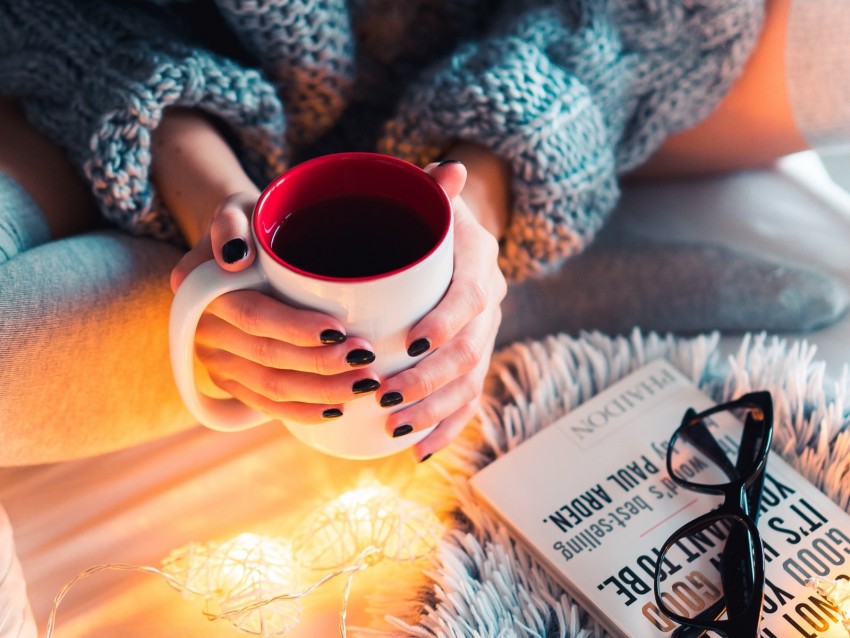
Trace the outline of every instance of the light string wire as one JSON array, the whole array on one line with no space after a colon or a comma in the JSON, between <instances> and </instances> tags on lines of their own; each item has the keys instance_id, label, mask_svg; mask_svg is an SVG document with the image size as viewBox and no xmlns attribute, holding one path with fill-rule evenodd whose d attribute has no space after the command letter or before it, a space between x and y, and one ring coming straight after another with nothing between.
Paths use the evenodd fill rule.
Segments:
<instances>
[{"instance_id":1,"label":"light string wire","mask_svg":"<svg viewBox=\"0 0 850 638\"><path fill-rule=\"evenodd\" d=\"M327 574L308 587L298 592L279 594L269 598L256 601L239 608L215 614L206 608L201 613L211 621L225 619L265 607L278 601L300 599L310 594L328 582L342 575L349 575L343 592L339 626L341 638L347 637L346 623L347 609L354 575L376 564L378 560L369 560L369 557L382 554L382 550L376 547L367 547L359 554L357 563ZM57 614L63 600L72 588L79 582L101 571L136 571L161 576L174 588L178 591L200 597L206 597L207 593L193 589L169 573L152 566L142 566L120 563L112 563L89 567L63 586L56 596L47 622L45 638L52 638L55 628Z\"/></svg>"},{"instance_id":2,"label":"light string wire","mask_svg":"<svg viewBox=\"0 0 850 638\"><path fill-rule=\"evenodd\" d=\"M198 596L205 600L203 614L210 620L228 619L240 632L266 637L285 634L297 625L300 618L300 606L280 606L281 602L299 600L335 578L348 575L342 597L339 624L340 637L347 638L346 619L354 575L386 559L409 563L433 551L444 527L429 507L402 498L393 490L370 479L314 511L295 532L295 544L301 561L293 561L292 543L285 539L262 537L246 532L228 541L203 545L195 542L174 551L162 562L161 568L117 563L96 565L83 571L65 585L55 597L48 621L45 638L53 638L59 606L72 587L82 580L104 570L135 571L157 575L186 597ZM314 571L330 571L311 585L293 593L284 590L288 587L297 588L298 568ZM226 608L211 611L213 602Z\"/></svg>"},{"instance_id":3,"label":"light string wire","mask_svg":"<svg viewBox=\"0 0 850 638\"><path fill-rule=\"evenodd\" d=\"M107 570L124 571L137 571L162 576L175 588L180 589L184 586L176 578L152 566L141 566L119 563L103 564L89 567L63 586L57 594L54 599L47 623L45 638L51 638L55 629L56 618L59 607L71 588L79 582L99 572ZM188 592L197 595L201 595L196 592Z\"/></svg>"},{"instance_id":4,"label":"light string wire","mask_svg":"<svg viewBox=\"0 0 850 638\"><path fill-rule=\"evenodd\" d=\"M239 608L220 613L212 613L206 610L202 613L211 621L228 618L262 608L279 601L297 599L307 596L329 581L342 575L349 575L345 586L340 614L340 633L342 638L346 637L345 621L351 586L355 574L372 566L379 561L367 561L369 556L382 553L378 547L367 547L359 554L357 562L350 566L339 569L324 576L312 585L297 593L285 593L251 603Z\"/></svg>"}]
</instances>

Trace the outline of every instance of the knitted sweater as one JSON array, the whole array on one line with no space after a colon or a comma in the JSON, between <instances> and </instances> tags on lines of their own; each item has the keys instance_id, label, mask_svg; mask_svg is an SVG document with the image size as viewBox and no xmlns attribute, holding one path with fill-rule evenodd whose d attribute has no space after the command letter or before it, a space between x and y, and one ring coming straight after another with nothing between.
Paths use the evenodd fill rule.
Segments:
<instances>
[{"instance_id":1,"label":"knitted sweater","mask_svg":"<svg viewBox=\"0 0 850 638\"><path fill-rule=\"evenodd\" d=\"M133 233L173 239L178 231L150 183L151 137L167 106L202 108L223 126L248 173L261 185L295 161L333 150L376 150L422 164L441 157L458 140L482 144L511 163L513 214L502 248L501 264L507 275L517 278L554 269L591 240L618 199L617 175L644 161L670 133L692 126L711 111L738 75L756 41L763 12L761 0L287 0L181 0L18 0L0 5L0 93L20 99L32 124L63 146L90 183L105 216Z\"/></svg>"}]
</instances>

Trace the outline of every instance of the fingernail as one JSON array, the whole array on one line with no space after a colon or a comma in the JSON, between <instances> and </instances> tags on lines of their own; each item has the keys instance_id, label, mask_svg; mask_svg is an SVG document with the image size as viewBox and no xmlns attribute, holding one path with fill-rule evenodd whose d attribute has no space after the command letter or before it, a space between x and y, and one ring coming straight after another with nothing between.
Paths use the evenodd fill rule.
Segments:
<instances>
[{"instance_id":1,"label":"fingernail","mask_svg":"<svg viewBox=\"0 0 850 638\"><path fill-rule=\"evenodd\" d=\"M442 167L451 164L462 164L464 163L459 160L455 159L449 159L439 162L438 167Z\"/></svg>"},{"instance_id":2,"label":"fingernail","mask_svg":"<svg viewBox=\"0 0 850 638\"><path fill-rule=\"evenodd\" d=\"M429 459L432 455L432 453L428 453L421 458L419 462L422 463L423 463Z\"/></svg>"},{"instance_id":3,"label":"fingernail","mask_svg":"<svg viewBox=\"0 0 850 638\"><path fill-rule=\"evenodd\" d=\"M357 381L353 384L352 389L354 394L363 394L375 391L380 388L380 382L374 379L366 378Z\"/></svg>"},{"instance_id":4,"label":"fingernail","mask_svg":"<svg viewBox=\"0 0 850 638\"><path fill-rule=\"evenodd\" d=\"M326 329L320 333L320 339L321 343L326 345L343 343L346 339L346 335L339 331L334 329Z\"/></svg>"},{"instance_id":5,"label":"fingernail","mask_svg":"<svg viewBox=\"0 0 850 638\"><path fill-rule=\"evenodd\" d=\"M391 407L399 404L403 402L403 397L401 393L396 391L391 391L384 394L380 400L380 405L383 407Z\"/></svg>"},{"instance_id":6,"label":"fingernail","mask_svg":"<svg viewBox=\"0 0 850 638\"><path fill-rule=\"evenodd\" d=\"M335 419L340 417L344 414L341 410L335 408L331 408L323 411L321 416L326 419Z\"/></svg>"},{"instance_id":7,"label":"fingernail","mask_svg":"<svg viewBox=\"0 0 850 638\"><path fill-rule=\"evenodd\" d=\"M240 238L235 238L226 242L222 247L222 257L225 262L229 264L232 264L246 257L248 253L248 246L244 239Z\"/></svg>"},{"instance_id":8,"label":"fingernail","mask_svg":"<svg viewBox=\"0 0 850 638\"><path fill-rule=\"evenodd\" d=\"M420 355L424 353L430 349L431 345L430 340L426 338L421 338L416 340L409 346L407 350L407 354L411 357L415 357Z\"/></svg>"},{"instance_id":9,"label":"fingernail","mask_svg":"<svg viewBox=\"0 0 850 638\"><path fill-rule=\"evenodd\" d=\"M395 428L392 435L394 439L408 434L413 431L413 426L409 424L404 424Z\"/></svg>"},{"instance_id":10,"label":"fingernail","mask_svg":"<svg viewBox=\"0 0 850 638\"><path fill-rule=\"evenodd\" d=\"M356 349L349 352L346 357L346 362L352 366L360 366L372 363L375 359L375 355L373 352L363 349Z\"/></svg>"}]
</instances>

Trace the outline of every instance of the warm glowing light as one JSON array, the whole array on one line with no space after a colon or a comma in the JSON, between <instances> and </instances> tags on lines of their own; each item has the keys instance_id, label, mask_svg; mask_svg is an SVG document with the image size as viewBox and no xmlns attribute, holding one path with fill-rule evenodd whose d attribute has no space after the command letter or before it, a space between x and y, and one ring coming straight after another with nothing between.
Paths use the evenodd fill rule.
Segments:
<instances>
[{"instance_id":1,"label":"warm glowing light","mask_svg":"<svg viewBox=\"0 0 850 638\"><path fill-rule=\"evenodd\" d=\"M344 618L350 579L356 573L386 558L396 561L409 561L424 556L434 548L443 530L442 525L430 508L402 498L396 491L373 480L365 480L355 489L344 493L307 516L295 532L293 542L246 533L224 543L192 544L174 551L163 563L162 571L171 578L170 582L188 597L203 596L205 600L205 614L211 619L226 618L241 631L266 637L282 635L297 626L301 612L298 600L329 579L342 574L349 574L349 581L341 614L341 634L345 635ZM302 591L298 591L298 570L337 570Z\"/></svg>"},{"instance_id":2,"label":"warm glowing light","mask_svg":"<svg viewBox=\"0 0 850 638\"><path fill-rule=\"evenodd\" d=\"M842 624L850 635L850 580L844 579L832 580L816 577L807 579L806 583L837 608L842 618Z\"/></svg>"},{"instance_id":3,"label":"warm glowing light","mask_svg":"<svg viewBox=\"0 0 850 638\"><path fill-rule=\"evenodd\" d=\"M296 532L293 541L294 553L300 564L311 569L334 569L350 564L368 548L377 549L368 559L374 563L385 557L395 561L409 561L424 556L434 548L443 530L442 525L429 507L404 499L394 489L368 480L355 489L346 492L308 516Z\"/></svg>"},{"instance_id":4,"label":"warm glowing light","mask_svg":"<svg viewBox=\"0 0 850 638\"><path fill-rule=\"evenodd\" d=\"M300 620L301 610L299 601L275 598L298 590L298 583L290 543L282 539L267 538L245 532L227 542L206 544L192 543L185 547L174 551L162 562L162 571L173 577L186 597L201 596L205 599L205 613L212 618L226 618L236 627L245 632L266 637L284 634L296 626ZM263 605L254 605L261 600Z\"/></svg>"},{"instance_id":5,"label":"warm glowing light","mask_svg":"<svg viewBox=\"0 0 850 638\"><path fill-rule=\"evenodd\" d=\"M386 558L395 561L410 561L422 557L434 549L444 528L429 507L404 499L393 489L370 480L361 483L359 487L343 494L306 517L295 533L293 541L244 533L224 542L192 543L171 553L162 563L161 568L120 564L97 565L86 570L64 586L55 599L48 623L46 638L51 638L59 605L74 583L104 570L131 570L159 575L187 598L204 598L204 613L210 620L227 619L240 631L266 638L286 634L298 625L301 615L300 600L334 578L347 574L340 613L340 636L346 638L346 611L353 576ZM309 585L305 586L307 570L312 570ZM328 572L317 578L315 569Z\"/></svg>"}]
</instances>

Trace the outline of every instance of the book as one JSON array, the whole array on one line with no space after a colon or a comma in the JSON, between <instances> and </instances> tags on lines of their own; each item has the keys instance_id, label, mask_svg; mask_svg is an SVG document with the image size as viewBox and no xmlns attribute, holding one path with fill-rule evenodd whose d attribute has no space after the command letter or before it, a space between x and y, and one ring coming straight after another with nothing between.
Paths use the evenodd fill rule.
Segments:
<instances>
[{"instance_id":1,"label":"book","mask_svg":"<svg viewBox=\"0 0 850 638\"><path fill-rule=\"evenodd\" d=\"M723 498L682 489L671 480L666 469L667 444L689 407L699 412L716 404L665 359L646 365L579 406L475 474L470 483L476 498L507 525L515 540L524 544L553 577L613 636L649 638L669 635L678 625L658 611L653 586L658 550L677 528L720 504ZM760 632L763 638L848 636L839 609L807 584L807 578L838 579L850 577L850 516L773 451L768 456L758 527L764 545L766 582ZM720 533L682 541L661 561L667 602L675 609L700 610L721 596L714 586L724 535ZM712 433L732 458L743 424L729 413L720 413ZM698 473L702 470L693 459L683 458L677 471Z\"/></svg>"}]
</instances>

